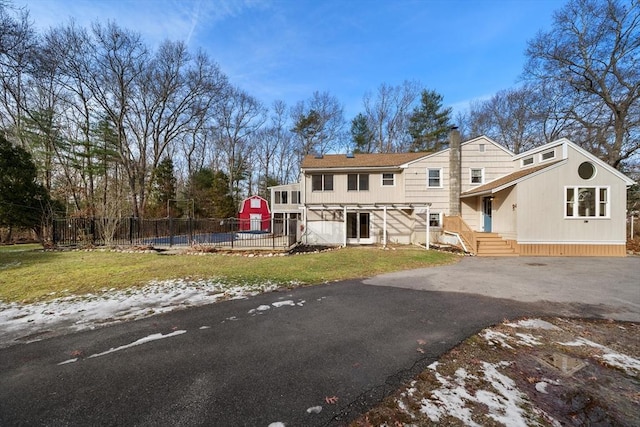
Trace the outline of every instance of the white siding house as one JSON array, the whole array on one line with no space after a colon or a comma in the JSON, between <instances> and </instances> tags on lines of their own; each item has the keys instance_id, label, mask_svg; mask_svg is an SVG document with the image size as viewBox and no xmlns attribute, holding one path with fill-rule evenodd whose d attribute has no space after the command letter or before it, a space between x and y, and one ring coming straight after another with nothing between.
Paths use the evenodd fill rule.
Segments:
<instances>
[{"instance_id":1,"label":"white siding house","mask_svg":"<svg viewBox=\"0 0 640 427\"><path fill-rule=\"evenodd\" d=\"M419 244L457 238L470 252L478 254L543 255L596 255L625 256L626 189L634 182L565 138L517 155L483 135L460 144L458 131L452 131L450 148L434 153L403 153L306 156L301 165L300 183L272 188L272 213L286 217L300 218L303 242L309 244L345 245L350 244ZM294 205L289 194L284 202L281 194L299 192Z\"/></svg>"}]
</instances>

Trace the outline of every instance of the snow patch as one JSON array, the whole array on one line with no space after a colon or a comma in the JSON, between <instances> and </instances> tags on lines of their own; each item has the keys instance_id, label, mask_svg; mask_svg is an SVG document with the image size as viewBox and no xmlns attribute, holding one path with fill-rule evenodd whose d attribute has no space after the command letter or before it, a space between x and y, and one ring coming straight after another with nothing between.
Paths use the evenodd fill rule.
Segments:
<instances>
[{"instance_id":1,"label":"snow patch","mask_svg":"<svg viewBox=\"0 0 640 427\"><path fill-rule=\"evenodd\" d=\"M503 333L491 330L486 330L481 333L482 337L487 341L489 345L494 345L498 344L504 348L513 349L513 347L507 343L509 336Z\"/></svg>"},{"instance_id":2,"label":"snow patch","mask_svg":"<svg viewBox=\"0 0 640 427\"><path fill-rule=\"evenodd\" d=\"M501 423L511 426L528 426L533 420L529 419L523 407L527 402L526 396L517 389L514 381L500 372L498 368L508 365L507 361L494 364L482 362L483 379L489 381L493 390L479 390L472 394L465 388L465 379L472 377L463 369L457 369L454 378L447 378L436 372L436 379L440 382L441 387L431 392L431 398L422 398L421 403L421 412L428 416L432 422L439 422L442 416L451 416L458 419L467 426L480 426L472 418L471 409L467 407L467 403L480 403L486 405L489 410L488 416Z\"/></svg>"},{"instance_id":3,"label":"snow patch","mask_svg":"<svg viewBox=\"0 0 640 427\"><path fill-rule=\"evenodd\" d=\"M537 382L535 386L536 391L543 394L548 394L547 387L549 384L543 381L539 382Z\"/></svg>"},{"instance_id":4,"label":"snow patch","mask_svg":"<svg viewBox=\"0 0 640 427\"><path fill-rule=\"evenodd\" d=\"M287 300L283 301L280 301L272 303L273 306L277 308L279 308L285 306L295 306L296 304L291 300Z\"/></svg>"},{"instance_id":5,"label":"snow patch","mask_svg":"<svg viewBox=\"0 0 640 427\"><path fill-rule=\"evenodd\" d=\"M524 345L528 346L532 346L541 345L541 343L536 337L532 336L534 335L519 333L514 334L519 338L518 343Z\"/></svg>"},{"instance_id":6,"label":"snow patch","mask_svg":"<svg viewBox=\"0 0 640 427\"><path fill-rule=\"evenodd\" d=\"M152 281L145 287L125 290L105 289L100 293L56 298L50 301L29 304L7 303L0 302L0 322L3 326L0 332L0 348L11 344L18 339L24 342L32 342L43 338L46 331L67 329L74 331L94 328L98 326L146 317L187 307L209 304L222 300L242 299L262 293L276 290L279 286L270 282L259 285L248 285L230 286L215 280L198 280L185 278L162 281Z\"/></svg>"},{"instance_id":7,"label":"snow patch","mask_svg":"<svg viewBox=\"0 0 640 427\"><path fill-rule=\"evenodd\" d=\"M183 334L187 332L186 330L178 330L164 335L160 333L150 335L146 337L140 339L128 344L114 348L108 350L103 352L90 355L88 358L94 358L103 356L112 353L130 348L150 342L179 335ZM75 362L79 359L75 358L58 363L58 365L62 365Z\"/></svg>"},{"instance_id":8,"label":"snow patch","mask_svg":"<svg viewBox=\"0 0 640 427\"><path fill-rule=\"evenodd\" d=\"M600 355L595 355L593 356L602 360L611 367L615 367L623 370L628 374L637 376L640 372L640 360L630 356L617 352L610 348L581 337L576 340L569 342L558 342L558 344L565 346L587 346L601 350L604 354Z\"/></svg>"},{"instance_id":9,"label":"snow patch","mask_svg":"<svg viewBox=\"0 0 640 427\"><path fill-rule=\"evenodd\" d=\"M560 330L560 328L556 326L549 322L539 319L524 319L514 323L505 323L505 325L515 328L520 327L520 328L531 329L556 330Z\"/></svg>"}]
</instances>

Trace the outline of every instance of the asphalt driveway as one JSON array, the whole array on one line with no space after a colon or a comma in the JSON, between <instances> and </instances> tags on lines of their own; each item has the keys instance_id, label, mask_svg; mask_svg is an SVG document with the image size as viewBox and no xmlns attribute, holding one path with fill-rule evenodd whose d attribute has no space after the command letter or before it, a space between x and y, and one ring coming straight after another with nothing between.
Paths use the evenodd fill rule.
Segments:
<instances>
[{"instance_id":1,"label":"asphalt driveway","mask_svg":"<svg viewBox=\"0 0 640 427\"><path fill-rule=\"evenodd\" d=\"M640 256L631 256L626 258L556 257L463 257L459 263L438 267L397 272L378 276L365 280L365 284L429 291L439 291L475 294L524 302L549 303L557 314L607 318L617 320L640 322Z\"/></svg>"},{"instance_id":2,"label":"asphalt driveway","mask_svg":"<svg viewBox=\"0 0 640 427\"><path fill-rule=\"evenodd\" d=\"M350 281L264 294L245 300L230 301L180 311L0 350L0 425L191 425L266 426L278 422L288 425L340 425L373 406L465 338L506 318L560 314L633 317L638 315L638 259L609 260L464 258L459 264L387 275L363 281ZM588 294L584 285L589 282L605 303ZM600 279L591 276L599 270Z\"/></svg>"}]
</instances>

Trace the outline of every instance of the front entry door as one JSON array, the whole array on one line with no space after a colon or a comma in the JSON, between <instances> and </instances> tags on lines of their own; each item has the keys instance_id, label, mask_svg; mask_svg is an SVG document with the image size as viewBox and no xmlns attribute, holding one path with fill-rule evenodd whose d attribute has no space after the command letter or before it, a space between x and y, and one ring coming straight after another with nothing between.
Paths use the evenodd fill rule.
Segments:
<instances>
[{"instance_id":1,"label":"front entry door","mask_svg":"<svg viewBox=\"0 0 640 427\"><path fill-rule=\"evenodd\" d=\"M364 212L347 212L347 242L353 244L370 244L374 242L370 235L370 213Z\"/></svg>"},{"instance_id":2,"label":"front entry door","mask_svg":"<svg viewBox=\"0 0 640 427\"><path fill-rule=\"evenodd\" d=\"M492 232L492 197L486 197L482 199L483 205L482 209L483 223L483 232Z\"/></svg>"}]
</instances>

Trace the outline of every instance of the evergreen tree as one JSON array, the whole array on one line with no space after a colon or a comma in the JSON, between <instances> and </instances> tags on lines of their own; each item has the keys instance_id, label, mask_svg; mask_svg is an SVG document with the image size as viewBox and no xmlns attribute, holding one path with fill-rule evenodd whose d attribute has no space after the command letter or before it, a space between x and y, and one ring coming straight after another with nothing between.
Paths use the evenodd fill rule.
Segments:
<instances>
[{"instance_id":1,"label":"evergreen tree","mask_svg":"<svg viewBox=\"0 0 640 427\"><path fill-rule=\"evenodd\" d=\"M408 131L412 138L410 150L415 152L428 151L438 151L442 149L447 145L448 135L452 122L451 118L452 108L443 108L442 104L443 100L443 96L432 90L423 90L421 94L421 101L419 106L415 108L409 119L409 126Z\"/></svg>"},{"instance_id":2,"label":"evergreen tree","mask_svg":"<svg viewBox=\"0 0 640 427\"><path fill-rule=\"evenodd\" d=\"M189 198L194 200L194 215L197 217L214 217L213 212L213 202L210 196L211 190L213 186L213 179L214 173L212 169L208 168L202 168L192 174L189 178L185 198Z\"/></svg>"},{"instance_id":3,"label":"evergreen tree","mask_svg":"<svg viewBox=\"0 0 640 427\"><path fill-rule=\"evenodd\" d=\"M174 172L174 167L172 159L167 157L160 162L155 171L154 178L152 185L152 210L159 211L166 210L169 205L169 201L176 198L176 193L177 181ZM179 216L173 211L167 214L171 216Z\"/></svg>"},{"instance_id":4,"label":"evergreen tree","mask_svg":"<svg viewBox=\"0 0 640 427\"><path fill-rule=\"evenodd\" d=\"M359 113L352 120L350 129L352 140L354 144L354 153L370 153L374 151L375 145L373 132L370 130L366 115Z\"/></svg>"},{"instance_id":5,"label":"evergreen tree","mask_svg":"<svg viewBox=\"0 0 640 427\"><path fill-rule=\"evenodd\" d=\"M223 171L216 171L213 175L212 185L210 195L211 193L211 200L213 204L213 218L225 218L236 217L238 211L236 203L233 196L229 190L229 177Z\"/></svg>"},{"instance_id":6,"label":"evergreen tree","mask_svg":"<svg viewBox=\"0 0 640 427\"><path fill-rule=\"evenodd\" d=\"M37 169L29 153L21 147L14 146L0 133L0 183L0 226L6 227L10 230L14 227L27 227L39 231L41 228L46 209L50 205L48 194L45 188L37 182Z\"/></svg>"}]
</instances>

